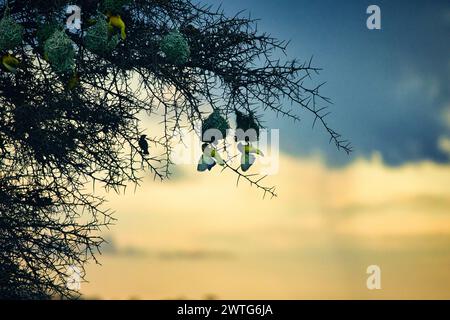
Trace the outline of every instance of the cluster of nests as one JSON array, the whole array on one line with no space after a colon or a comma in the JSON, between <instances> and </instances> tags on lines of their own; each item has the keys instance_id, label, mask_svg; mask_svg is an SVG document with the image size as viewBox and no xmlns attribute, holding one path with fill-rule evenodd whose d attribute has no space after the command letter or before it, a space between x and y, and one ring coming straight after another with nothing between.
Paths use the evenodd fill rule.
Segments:
<instances>
[{"instance_id":1,"label":"cluster of nests","mask_svg":"<svg viewBox=\"0 0 450 320\"><path fill-rule=\"evenodd\" d=\"M126 22L122 20L121 13L130 0L102 0L98 7L98 15L87 22L90 26L83 36L84 47L96 55L103 56L110 54L120 42L126 40ZM62 75L67 81L67 88L71 90L78 86L80 79L76 71L76 45L65 31L63 26L55 21L47 21L37 28L36 36L44 58L51 66L55 73ZM6 72L16 73L21 62L13 55L14 50L22 45L24 28L12 18L7 7L0 22L0 49L2 69ZM222 163L218 160L218 154L214 146L220 140L226 138L227 132L230 127L228 121L220 114L219 110L214 110L212 114L202 123L202 133L203 149L209 155L214 154L214 163L206 166L209 171L216 163ZM166 61L176 65L182 65L188 62L191 52L187 38L177 30L172 30L162 37L159 44L160 49ZM235 109L237 128L235 138L236 142L242 142L241 146L244 154L249 155L252 151L251 142L257 141L259 137L259 127L258 122L253 112L245 114ZM145 141L145 137L141 137L140 144L143 154L148 154L148 146ZM259 149L253 153L260 154ZM201 166L200 171L206 167Z\"/></svg>"},{"instance_id":2,"label":"cluster of nests","mask_svg":"<svg viewBox=\"0 0 450 320\"><path fill-rule=\"evenodd\" d=\"M212 113L202 124L202 141L206 143L213 143L226 138L228 129L230 129L230 126L227 120L221 115L219 110L215 109ZM251 111L247 114L245 114L235 108L236 120L236 128L235 141L254 142L258 140L260 127L254 113Z\"/></svg>"},{"instance_id":3,"label":"cluster of nests","mask_svg":"<svg viewBox=\"0 0 450 320\"><path fill-rule=\"evenodd\" d=\"M126 22L122 20L121 13L130 0L104 0L99 3L97 16L90 19L86 22L89 27L83 36L83 43L86 49L100 56L106 56L112 53L118 44L126 39ZM68 88L72 89L77 86L79 79L75 72L76 66L75 60L76 54L76 47L74 43L65 31L63 25L55 21L48 21L39 25L36 34L39 45L45 60L49 62L55 72L61 75L68 75ZM11 52L22 44L23 38L23 27L10 16L9 8L5 9L4 15L0 22L0 52L2 56L1 60L3 71L15 73L21 62ZM184 35L177 30L171 30L160 41L159 46L164 58L170 63L176 65L183 65L188 61L191 53L188 41Z\"/></svg>"}]
</instances>

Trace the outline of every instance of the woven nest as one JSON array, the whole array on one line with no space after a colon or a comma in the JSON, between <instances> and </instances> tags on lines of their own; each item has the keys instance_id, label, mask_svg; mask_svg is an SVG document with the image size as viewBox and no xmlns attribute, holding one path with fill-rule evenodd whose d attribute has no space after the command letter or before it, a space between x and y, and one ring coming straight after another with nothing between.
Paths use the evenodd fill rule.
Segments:
<instances>
[{"instance_id":1,"label":"woven nest","mask_svg":"<svg viewBox=\"0 0 450 320\"><path fill-rule=\"evenodd\" d=\"M109 12L114 15L119 14L122 12L123 6L131 2L129 1L131 0L103 0L102 4L101 5L101 10L104 12Z\"/></svg>"},{"instance_id":2,"label":"woven nest","mask_svg":"<svg viewBox=\"0 0 450 320\"><path fill-rule=\"evenodd\" d=\"M57 30L53 33L51 37L46 40L44 48L45 54L46 57L52 66L55 72L63 74L64 73L73 72L75 64L75 51L73 42L67 35L64 31Z\"/></svg>"},{"instance_id":3,"label":"woven nest","mask_svg":"<svg viewBox=\"0 0 450 320\"><path fill-rule=\"evenodd\" d=\"M177 65L181 65L185 64L188 60L190 56L190 50L188 42L186 38L180 32L176 31L172 31L165 36L162 40L160 44L161 51L165 54L167 60L172 63Z\"/></svg>"},{"instance_id":4,"label":"woven nest","mask_svg":"<svg viewBox=\"0 0 450 320\"><path fill-rule=\"evenodd\" d=\"M252 141L256 141L259 137L259 132L260 128L257 122L253 112L251 112L247 115L235 109L236 117L236 123L238 131L236 136L239 141L248 140ZM243 131L244 132L240 132L239 129Z\"/></svg>"},{"instance_id":5,"label":"woven nest","mask_svg":"<svg viewBox=\"0 0 450 320\"><path fill-rule=\"evenodd\" d=\"M209 142L211 142L215 140L221 140L217 138L225 139L226 138L227 130L231 128L230 127L228 121L222 116L218 110L214 110L212 114L203 122L202 127L202 141ZM220 131L221 135L221 137L213 137L215 138L214 140L211 136L205 137L205 133L210 129L214 129Z\"/></svg>"},{"instance_id":6,"label":"woven nest","mask_svg":"<svg viewBox=\"0 0 450 320\"><path fill-rule=\"evenodd\" d=\"M4 17L0 21L0 50L2 51L11 50L19 46L22 42L23 31L23 27L17 23L10 17L8 13L5 13Z\"/></svg>"},{"instance_id":7,"label":"woven nest","mask_svg":"<svg viewBox=\"0 0 450 320\"><path fill-rule=\"evenodd\" d=\"M89 28L86 34L84 41L86 48L92 52L99 55L106 55L110 53L116 47L119 42L119 36L115 35L111 37L109 35L108 28L108 24L103 17L99 16L95 25Z\"/></svg>"}]
</instances>

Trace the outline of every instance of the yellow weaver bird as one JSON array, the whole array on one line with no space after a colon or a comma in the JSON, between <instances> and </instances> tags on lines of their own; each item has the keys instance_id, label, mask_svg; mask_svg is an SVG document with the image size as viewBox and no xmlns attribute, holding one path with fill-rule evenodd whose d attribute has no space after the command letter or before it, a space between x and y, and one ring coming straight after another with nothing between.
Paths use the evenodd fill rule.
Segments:
<instances>
[{"instance_id":1,"label":"yellow weaver bird","mask_svg":"<svg viewBox=\"0 0 450 320\"><path fill-rule=\"evenodd\" d=\"M198 171L201 172L208 170L209 171L217 164L221 165L219 166L224 166L225 164L224 160L221 157L218 151L211 145L205 142L202 146L203 153L198 163L197 168Z\"/></svg>"},{"instance_id":2,"label":"yellow weaver bird","mask_svg":"<svg viewBox=\"0 0 450 320\"><path fill-rule=\"evenodd\" d=\"M12 55L11 54L7 54L3 56L2 57L2 64L6 71L14 73L18 72L17 71L17 69L20 63L19 60Z\"/></svg>"},{"instance_id":3,"label":"yellow weaver bird","mask_svg":"<svg viewBox=\"0 0 450 320\"><path fill-rule=\"evenodd\" d=\"M124 22L121 18L120 15L112 15L108 14L109 20L109 24L108 24L110 32L114 32L114 28L116 28L120 29L121 33L121 36L122 40L125 40L126 36L126 26Z\"/></svg>"},{"instance_id":4,"label":"yellow weaver bird","mask_svg":"<svg viewBox=\"0 0 450 320\"><path fill-rule=\"evenodd\" d=\"M263 152L260 150L254 147L249 144L246 144L238 143L237 147L238 149L241 153L241 170L245 172L253 165L256 159L255 153L257 155L264 156Z\"/></svg>"}]
</instances>

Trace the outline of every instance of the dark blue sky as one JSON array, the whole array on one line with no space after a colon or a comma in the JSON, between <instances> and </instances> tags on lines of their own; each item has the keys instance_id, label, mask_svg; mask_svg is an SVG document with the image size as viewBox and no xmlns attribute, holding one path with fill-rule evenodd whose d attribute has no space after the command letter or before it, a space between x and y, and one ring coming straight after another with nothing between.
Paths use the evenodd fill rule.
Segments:
<instances>
[{"instance_id":1,"label":"dark blue sky","mask_svg":"<svg viewBox=\"0 0 450 320\"><path fill-rule=\"evenodd\" d=\"M305 112L305 120L299 125L286 120L278 120L269 115L265 116L268 126L280 128L282 149L295 154L309 154L317 151L325 155L330 164L343 164L359 155L369 156L375 152L380 152L386 162L393 165L426 159L441 162L448 161L448 157L438 148L438 138L450 134L443 120L443 110L450 107L450 1L403 1L399 0L381 1L280 0L275 1L247 0L226 0L221 3L228 14L244 9L248 10L253 18L261 18L259 29L281 39L292 40L287 55L308 60L313 54L315 64L324 69L316 80L328 82L322 92L333 100L332 113L329 120L336 130L352 141L356 152L349 158L329 144L324 131L319 126L311 130L312 118ZM371 31L366 28L366 9L371 3L381 7L382 29Z\"/></svg>"}]
</instances>

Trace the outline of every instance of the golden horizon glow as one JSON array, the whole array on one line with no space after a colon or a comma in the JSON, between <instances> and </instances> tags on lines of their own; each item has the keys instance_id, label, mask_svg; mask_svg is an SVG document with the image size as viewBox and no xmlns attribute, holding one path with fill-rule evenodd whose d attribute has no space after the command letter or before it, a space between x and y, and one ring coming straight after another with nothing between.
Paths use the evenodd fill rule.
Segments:
<instances>
[{"instance_id":1,"label":"golden horizon glow","mask_svg":"<svg viewBox=\"0 0 450 320\"><path fill-rule=\"evenodd\" d=\"M282 299L353 298L360 299L383 298L450 298L450 274L447 269L450 262L450 187L450 166L428 162L411 163L396 167L387 167L377 154L370 159L356 159L348 166L341 168L328 168L319 157L297 158L281 154L279 175L268 177L266 183L277 185L278 198L262 200L261 192L241 182L237 188L234 176L218 170L203 174L195 172L193 166L179 166L173 180L160 183L152 181L149 176L135 192L129 191L124 195L108 194L109 206L116 211L117 223L107 235L112 243L99 259L103 266L89 265L87 272L88 284L83 284L82 291L86 297L125 299L131 298L152 299L179 298L203 299L209 297L236 299ZM367 265L378 264L382 270L382 290L369 291L365 286Z\"/></svg>"}]
</instances>

